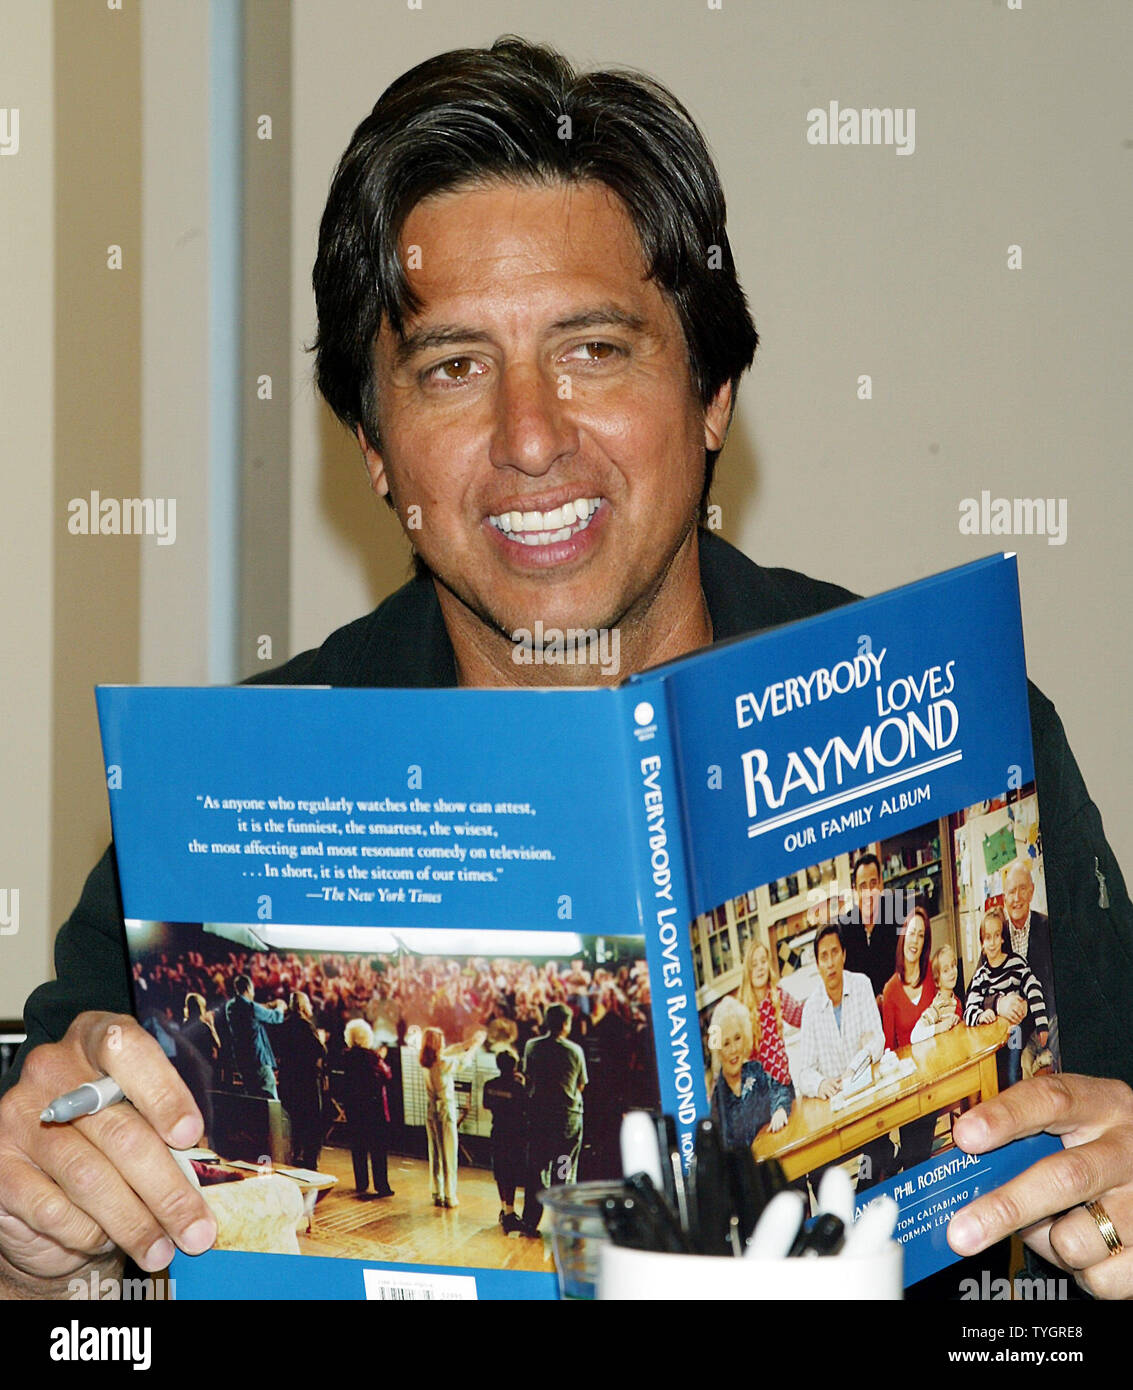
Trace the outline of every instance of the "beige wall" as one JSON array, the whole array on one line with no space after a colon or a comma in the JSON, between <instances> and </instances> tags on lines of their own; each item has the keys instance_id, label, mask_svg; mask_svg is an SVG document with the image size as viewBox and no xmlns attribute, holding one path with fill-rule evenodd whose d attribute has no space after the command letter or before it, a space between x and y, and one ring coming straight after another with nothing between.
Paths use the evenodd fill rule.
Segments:
<instances>
[{"instance_id":1,"label":"beige wall","mask_svg":"<svg viewBox=\"0 0 1133 1390\"><path fill-rule=\"evenodd\" d=\"M140 11L141 195L141 485L145 496L177 500L177 530L174 544L138 543L141 593L139 679L147 683L196 683L208 680L209 531L208 292L208 123L200 118L208 106L208 5L177 0L146 0Z\"/></svg>"},{"instance_id":2,"label":"beige wall","mask_svg":"<svg viewBox=\"0 0 1133 1390\"><path fill-rule=\"evenodd\" d=\"M52 537L54 545L51 828L52 890L48 922L57 922L70 909L88 869L109 840L107 804L92 690L97 681L134 682L140 678L141 548L148 542L132 537L71 531L71 501L132 498L141 496L141 288L142 284L140 22L137 10L113 11L56 0L54 46L55 162L55 457Z\"/></svg>"},{"instance_id":3,"label":"beige wall","mask_svg":"<svg viewBox=\"0 0 1133 1390\"><path fill-rule=\"evenodd\" d=\"M19 1016L27 981L43 977L49 963L49 941L43 926L48 913L51 740L52 575L52 304L53 300L52 159L53 142L51 6L0 0L0 107L19 110L18 153L0 157L0 322L4 327L3 367L0 371L0 655L0 788L0 917L7 917L13 889L18 893L18 919L0 927L0 1018Z\"/></svg>"},{"instance_id":4,"label":"beige wall","mask_svg":"<svg viewBox=\"0 0 1133 1390\"><path fill-rule=\"evenodd\" d=\"M74 905L85 877L110 836L93 694L95 681L196 682L207 678L208 495L207 218L207 6L182 0L152 0L114 12L102 4L31 5L0 0L0 106L21 108L20 152L0 159L0 317L8 346L1 382L0 619L6 661L0 696L0 890L20 888L20 931L0 938L0 1018L19 1016L27 992L49 974L54 929ZM150 537L70 534L68 503L96 489L104 497L176 498L177 540L161 547ZM107 247L121 246L121 269L109 269Z\"/></svg>"}]
</instances>

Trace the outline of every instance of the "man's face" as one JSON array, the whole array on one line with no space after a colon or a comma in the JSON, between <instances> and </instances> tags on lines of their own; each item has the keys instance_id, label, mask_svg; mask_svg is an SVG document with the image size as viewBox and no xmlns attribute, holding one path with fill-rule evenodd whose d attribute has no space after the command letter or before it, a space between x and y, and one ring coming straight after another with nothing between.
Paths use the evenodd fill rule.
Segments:
<instances>
[{"instance_id":1,"label":"man's face","mask_svg":"<svg viewBox=\"0 0 1133 1390\"><path fill-rule=\"evenodd\" d=\"M860 865L854 881L854 887L862 920L866 924L872 924L877 919L882 883L880 871L874 863Z\"/></svg>"},{"instance_id":2,"label":"man's face","mask_svg":"<svg viewBox=\"0 0 1133 1390\"><path fill-rule=\"evenodd\" d=\"M1030 875L1023 867L1012 867L1006 872L1004 888L1004 899L1008 917L1017 927L1021 927L1026 920L1034 893L1034 886Z\"/></svg>"},{"instance_id":3,"label":"man's face","mask_svg":"<svg viewBox=\"0 0 1133 1390\"><path fill-rule=\"evenodd\" d=\"M459 622L474 618L507 636L541 618L545 626L612 628L663 612L675 572L695 559L695 518L703 482L704 450L722 445L730 396L726 387L706 413L693 391L682 330L672 304L648 279L636 234L623 205L602 185L534 187L499 184L427 198L412 211L402 233L403 264L422 305L399 339L383 324L375 352L380 451L365 451L375 490L388 490L413 542L443 585L441 597L450 626L456 597ZM419 506L420 529L408 525Z\"/></svg>"},{"instance_id":4,"label":"man's face","mask_svg":"<svg viewBox=\"0 0 1133 1390\"><path fill-rule=\"evenodd\" d=\"M841 993L845 958L845 952L835 935L831 934L823 938L819 945L816 955L817 968L829 998L835 999Z\"/></svg>"}]
</instances>

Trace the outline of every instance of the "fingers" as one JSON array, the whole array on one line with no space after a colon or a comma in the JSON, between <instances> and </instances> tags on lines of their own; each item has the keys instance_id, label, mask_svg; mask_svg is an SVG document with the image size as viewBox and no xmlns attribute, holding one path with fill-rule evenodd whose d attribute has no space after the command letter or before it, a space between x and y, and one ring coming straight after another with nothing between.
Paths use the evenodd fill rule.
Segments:
<instances>
[{"instance_id":1,"label":"fingers","mask_svg":"<svg viewBox=\"0 0 1133 1390\"><path fill-rule=\"evenodd\" d=\"M209 1248L215 1237L215 1222L199 1190L188 1181L168 1152L166 1138L183 1146L201 1135L201 1118L189 1093L155 1042L129 1018L90 1014L77 1018L62 1043L36 1048L28 1057L19 1082L0 1102L0 1211L10 1214L9 1226L0 1232L1 1252L31 1275L50 1277L75 1264L74 1252L94 1256L111 1240L150 1272L166 1267L177 1246L191 1254ZM133 1100L65 1125L42 1124L38 1115L53 1099L104 1072L113 1076Z\"/></svg>"},{"instance_id":2,"label":"fingers","mask_svg":"<svg viewBox=\"0 0 1133 1390\"><path fill-rule=\"evenodd\" d=\"M198 1141L203 1131L203 1120L190 1092L171 1065L156 1040L130 1017L110 1014L83 1014L75 1021L76 1039L96 1074L106 1073L114 1078L138 1111L168 1144L176 1148L188 1148Z\"/></svg>"},{"instance_id":3,"label":"fingers","mask_svg":"<svg viewBox=\"0 0 1133 1390\"><path fill-rule=\"evenodd\" d=\"M1091 1138L1112 1124L1133 1122L1133 1093L1124 1083L1070 1074L1040 1076L1015 1084L994 1098L979 1105L957 1119L953 1132L956 1143L967 1152L980 1153L996 1148L1012 1140L1045 1131L1059 1135L1077 1134L1077 1143Z\"/></svg>"},{"instance_id":4,"label":"fingers","mask_svg":"<svg viewBox=\"0 0 1133 1390\"><path fill-rule=\"evenodd\" d=\"M1047 1219L1133 1182L1133 1125L1119 1125L1107 1129L1097 1138L1045 1157L1017 1177L972 1202L953 1217L948 1229L948 1242L959 1255L972 1255L1010 1234L1039 1225ZM1063 1229L1061 1220L1051 1227L1046 1236L1059 1263L1072 1264L1066 1256L1089 1259L1088 1234L1077 1219ZM1095 1259L1102 1254L1093 1246ZM1065 1257L1056 1242L1062 1242Z\"/></svg>"},{"instance_id":5,"label":"fingers","mask_svg":"<svg viewBox=\"0 0 1133 1390\"><path fill-rule=\"evenodd\" d=\"M1072 1075L1053 1075L1019 1083L960 1118L953 1131L957 1143L968 1152L984 1152L1021 1137L1045 1131L1062 1136L1065 1151L1047 1156L1018 1176L959 1211L948 1227L948 1243L959 1255L970 1255L1017 1230L1037 1253L1073 1274L1079 1285L1098 1298L1133 1298L1133 1253L1127 1247L1112 1255L1085 1203L1100 1199L1120 1241L1133 1238L1133 1092L1122 1083Z\"/></svg>"},{"instance_id":6,"label":"fingers","mask_svg":"<svg viewBox=\"0 0 1133 1390\"><path fill-rule=\"evenodd\" d=\"M1133 1250L1125 1247L1115 1255L1111 1253L1093 1216L1082 1205L1072 1209L1056 1220L1045 1222L1023 1234L1026 1243L1046 1260L1072 1274L1078 1285L1096 1298L1113 1299L1133 1299ZM1133 1230L1133 1196L1127 1191L1106 1194L1103 1206L1120 1240Z\"/></svg>"},{"instance_id":7,"label":"fingers","mask_svg":"<svg viewBox=\"0 0 1133 1390\"><path fill-rule=\"evenodd\" d=\"M107 1182L104 1163L99 1165L98 1190L86 1165L94 1166L88 1153L79 1158L81 1178L72 1170L65 1171L61 1186L83 1210L94 1212L109 1236L147 1271L165 1268L174 1255L174 1243L188 1254L198 1254L210 1247L215 1237L215 1222L201 1192L189 1182L154 1129L127 1103L75 1122L76 1138L112 1162L115 1177Z\"/></svg>"},{"instance_id":8,"label":"fingers","mask_svg":"<svg viewBox=\"0 0 1133 1390\"><path fill-rule=\"evenodd\" d=\"M11 1158L0 1162L0 1189L4 1194L3 1212L0 1216L0 1242L13 1258L12 1263L24 1269L28 1258L44 1248L44 1232L53 1231L52 1243L75 1253L75 1259L62 1262L79 1268L87 1257L106 1252L108 1236L91 1217L71 1204L57 1185L37 1169L26 1164L19 1165L19 1172Z\"/></svg>"},{"instance_id":9,"label":"fingers","mask_svg":"<svg viewBox=\"0 0 1133 1390\"><path fill-rule=\"evenodd\" d=\"M1102 1225L1083 1204L1074 1208L1049 1226L1046 1236L1056 1262L1071 1270L1081 1271L1111 1259L1122 1259L1124 1255L1112 1256L1103 1234ZM1127 1193L1106 1193L1099 1216L1108 1218L1119 1241L1127 1234L1133 1241L1133 1195Z\"/></svg>"}]
</instances>

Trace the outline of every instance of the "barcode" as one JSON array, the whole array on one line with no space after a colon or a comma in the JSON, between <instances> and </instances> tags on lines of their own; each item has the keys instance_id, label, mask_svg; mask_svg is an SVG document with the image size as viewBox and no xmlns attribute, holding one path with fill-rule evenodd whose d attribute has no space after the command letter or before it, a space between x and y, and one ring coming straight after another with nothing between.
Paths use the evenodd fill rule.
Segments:
<instances>
[{"instance_id":1,"label":"barcode","mask_svg":"<svg viewBox=\"0 0 1133 1390\"><path fill-rule=\"evenodd\" d=\"M477 1299L475 1276L446 1274L432 1271L383 1270L367 1268L362 1271L367 1301L415 1301L422 1300L473 1301Z\"/></svg>"}]
</instances>

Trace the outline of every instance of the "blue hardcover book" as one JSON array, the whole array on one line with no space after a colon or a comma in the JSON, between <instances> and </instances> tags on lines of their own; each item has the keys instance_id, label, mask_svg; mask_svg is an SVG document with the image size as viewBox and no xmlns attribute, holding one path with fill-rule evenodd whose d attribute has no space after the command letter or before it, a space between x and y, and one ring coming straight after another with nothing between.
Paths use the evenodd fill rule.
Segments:
<instances>
[{"instance_id":1,"label":"blue hardcover book","mask_svg":"<svg viewBox=\"0 0 1133 1390\"><path fill-rule=\"evenodd\" d=\"M731 1144L748 1144L799 1182L844 1164L863 1205L884 1190L898 1198L907 1283L952 1261L943 1233L952 1210L1057 1146L1042 1136L977 1160L953 1147L950 1127L961 1110L1022 1076L1059 1066L1015 561L999 555L799 623L705 650L607 689L530 691L99 687L98 703L137 1011L185 1079L206 1117L206 1138L190 1161L220 1224L217 1249L172 1266L177 1298L555 1298L558 1285L539 1221L546 1187L619 1177L619 1120L632 1107L672 1113L687 1155L696 1118L712 1111Z\"/></svg>"}]
</instances>

